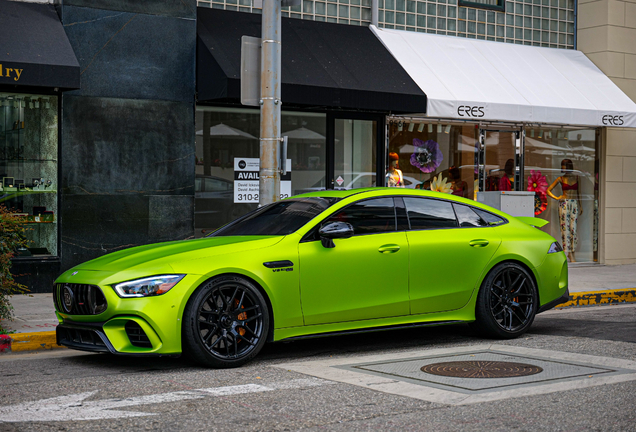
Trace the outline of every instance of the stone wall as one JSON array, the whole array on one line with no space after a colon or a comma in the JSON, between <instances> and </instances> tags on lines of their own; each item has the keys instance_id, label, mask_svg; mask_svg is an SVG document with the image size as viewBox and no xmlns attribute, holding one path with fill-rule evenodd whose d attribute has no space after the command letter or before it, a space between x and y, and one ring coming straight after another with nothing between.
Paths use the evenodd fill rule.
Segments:
<instances>
[{"instance_id":1,"label":"stone wall","mask_svg":"<svg viewBox=\"0 0 636 432\"><path fill-rule=\"evenodd\" d=\"M608 264L619 264L636 263L636 129L607 128L604 132L602 177L601 186L601 217L605 222L600 228L599 237L602 241L601 248L601 260ZM594 1L579 0L578 19L578 49L585 53L607 76L633 100L636 101L636 0L598 0Z\"/></svg>"},{"instance_id":2,"label":"stone wall","mask_svg":"<svg viewBox=\"0 0 636 432\"><path fill-rule=\"evenodd\" d=\"M61 131L60 222L62 271L82 262L122 248L168 240L184 239L193 236L194 166L195 162L194 120L196 29L196 2L192 0L148 0L138 1L114 0L58 0L56 7L79 63L81 72L81 89L64 93L62 98Z\"/></svg>"}]
</instances>

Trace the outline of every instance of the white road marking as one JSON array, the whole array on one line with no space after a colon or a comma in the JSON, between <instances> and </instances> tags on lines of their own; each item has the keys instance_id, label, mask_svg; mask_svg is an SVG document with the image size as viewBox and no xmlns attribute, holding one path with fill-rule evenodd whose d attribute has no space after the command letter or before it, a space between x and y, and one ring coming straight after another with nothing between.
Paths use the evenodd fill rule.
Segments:
<instances>
[{"instance_id":1,"label":"white road marking","mask_svg":"<svg viewBox=\"0 0 636 432\"><path fill-rule=\"evenodd\" d=\"M203 398L213 396L229 396L241 394L264 392L287 389L298 389L333 384L333 382L314 378L263 384L251 384L212 388L206 388L189 391L181 391L119 399L113 399L86 401L85 400L96 394L96 391L74 394L3 407L0 422L63 421L109 419L157 415L156 413L151 413L132 411L121 411L114 408L121 408Z\"/></svg>"}]
</instances>

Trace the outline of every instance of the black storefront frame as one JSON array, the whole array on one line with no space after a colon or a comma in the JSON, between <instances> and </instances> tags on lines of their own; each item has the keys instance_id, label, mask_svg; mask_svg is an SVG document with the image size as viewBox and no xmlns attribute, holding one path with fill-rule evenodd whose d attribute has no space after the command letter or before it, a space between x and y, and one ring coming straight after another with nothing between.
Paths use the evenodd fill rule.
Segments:
<instances>
[{"instance_id":1,"label":"black storefront frame","mask_svg":"<svg viewBox=\"0 0 636 432\"><path fill-rule=\"evenodd\" d=\"M375 112L335 110L329 110L325 109L319 110L298 106L290 105L283 105L281 116L285 112L293 111L298 112L326 114L326 137L325 141L326 149L325 178L325 190L331 190L335 189L335 124L336 120L368 120L376 122L376 162L375 166L376 178L376 186L385 186L384 182L386 171L385 165L387 156L386 137L386 117L392 115L388 112ZM226 108L229 109L233 108L250 109L259 110L257 108L240 104L227 104L197 103L195 107L195 114L197 107L212 107L220 109Z\"/></svg>"},{"instance_id":2,"label":"black storefront frame","mask_svg":"<svg viewBox=\"0 0 636 432\"><path fill-rule=\"evenodd\" d=\"M376 173L376 186L384 186L386 151L385 141L386 119L388 113L359 112L337 111L327 111L327 142L326 185L326 189L335 189L335 124L336 120L368 120L376 122L376 165L375 169Z\"/></svg>"}]
</instances>

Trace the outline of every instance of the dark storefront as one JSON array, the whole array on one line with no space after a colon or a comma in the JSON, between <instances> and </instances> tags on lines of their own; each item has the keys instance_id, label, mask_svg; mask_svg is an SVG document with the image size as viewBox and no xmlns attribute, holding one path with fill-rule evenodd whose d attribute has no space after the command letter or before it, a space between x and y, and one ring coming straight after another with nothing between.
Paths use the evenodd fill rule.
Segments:
<instances>
[{"instance_id":1,"label":"dark storefront","mask_svg":"<svg viewBox=\"0 0 636 432\"><path fill-rule=\"evenodd\" d=\"M258 158L259 108L240 105L240 36L260 36L260 15L196 8L194 1L137 3L113 0L98 3L87 0L61 0L55 6L0 0L3 12L2 45L13 47L0 63L14 71L1 79L3 119L2 140L8 147L12 134L19 136L19 148L39 149L39 154L17 156L21 167L30 159L38 160L41 168L38 176L24 170L2 172L7 179L21 180L35 198L12 199L34 224L32 248L15 258L13 270L33 292L51 292L53 279L61 272L81 262L128 247L198 236L257 206L246 195L236 203L233 164L235 158ZM425 111L427 98L367 28L288 19L283 19L282 130L289 138L292 163L290 194L327 187L358 187L382 184L385 160L386 114ZM35 139L33 113L40 109L39 141ZM51 26L53 33L29 32L36 22L41 30ZM5 192L18 192L20 185L8 184ZM18 45L16 34L29 35ZM16 82L16 68L22 74ZM52 79L64 77L64 83Z\"/></svg>"},{"instance_id":2,"label":"dark storefront","mask_svg":"<svg viewBox=\"0 0 636 432\"><path fill-rule=\"evenodd\" d=\"M50 5L14 2L0 0L0 15L0 90L0 203L15 213L23 215L27 222L27 237L30 242L29 247L18 250L13 267L13 273L23 275L22 281L36 290L40 290L43 280L52 280L60 271L60 214L59 210L60 150L60 121L62 92L80 88L80 67L54 7Z\"/></svg>"},{"instance_id":3,"label":"dark storefront","mask_svg":"<svg viewBox=\"0 0 636 432\"><path fill-rule=\"evenodd\" d=\"M281 185L282 195L292 195L323 188L369 187L384 184L386 156L385 151L386 117L389 113L426 112L426 96L367 27L362 27L284 18L282 22L282 112L281 131L289 140L288 158L291 162L291 175ZM259 108L240 105L241 36L261 37L261 15L201 8L198 11L196 145L195 236L201 236L256 207L258 201L253 194L238 190L236 161L259 158Z\"/></svg>"},{"instance_id":4,"label":"dark storefront","mask_svg":"<svg viewBox=\"0 0 636 432\"><path fill-rule=\"evenodd\" d=\"M40 230L29 256L15 258L13 270L33 292L51 292L53 279L62 271L78 263L131 246L191 237L193 228L195 59L196 47L196 4L194 0L137 2L120 1L58 0L55 6L0 0L0 44L3 48L0 58L2 66L24 71L18 81L0 79L1 94L23 95L24 132L16 132L10 119L3 118L2 140L19 134L24 152L18 164L25 167L23 171L2 173L24 181L32 191L34 177L44 178L39 202L31 202L24 196L22 211L35 220L34 211L42 215L33 236ZM34 122L30 117L30 102L49 111L40 121L39 142L28 130ZM41 176L27 174L28 159L40 159ZM52 78L73 76L72 85L55 82ZM26 153L36 147L41 149L39 154ZM56 137L53 150L52 129Z\"/></svg>"}]
</instances>

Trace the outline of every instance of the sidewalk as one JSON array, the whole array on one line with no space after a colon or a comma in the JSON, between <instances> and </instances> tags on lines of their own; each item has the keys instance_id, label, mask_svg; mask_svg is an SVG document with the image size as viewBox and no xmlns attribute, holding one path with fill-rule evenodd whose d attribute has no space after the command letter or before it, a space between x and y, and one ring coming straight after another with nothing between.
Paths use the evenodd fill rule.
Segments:
<instances>
[{"instance_id":1,"label":"sidewalk","mask_svg":"<svg viewBox=\"0 0 636 432\"><path fill-rule=\"evenodd\" d=\"M584 306L630 302L636 302L636 264L617 266L597 266L569 267L569 279L570 301L557 307L563 307ZM32 295L13 296L11 302L15 310L15 318L14 322L2 321L3 328L16 332L10 335L13 340L10 351L25 351L43 349L60 348L56 344L55 331L58 321L54 311L52 294L30 294Z\"/></svg>"}]
</instances>

